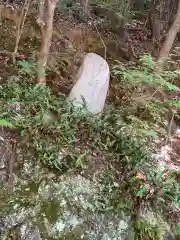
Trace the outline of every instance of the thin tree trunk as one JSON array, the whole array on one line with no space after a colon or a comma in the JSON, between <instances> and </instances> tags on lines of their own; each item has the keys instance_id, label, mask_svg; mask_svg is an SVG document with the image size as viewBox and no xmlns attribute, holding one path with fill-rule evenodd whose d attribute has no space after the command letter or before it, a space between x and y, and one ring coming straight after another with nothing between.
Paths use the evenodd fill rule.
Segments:
<instances>
[{"instance_id":1,"label":"thin tree trunk","mask_svg":"<svg viewBox=\"0 0 180 240\"><path fill-rule=\"evenodd\" d=\"M87 15L88 13L89 0L87 0L85 1L84 10Z\"/></svg>"},{"instance_id":2,"label":"thin tree trunk","mask_svg":"<svg viewBox=\"0 0 180 240\"><path fill-rule=\"evenodd\" d=\"M167 34L166 38L160 51L160 52L157 63L159 68L162 68L169 55L169 53L171 49L177 34L179 32L180 28L180 0L179 1L176 17L172 25Z\"/></svg>"},{"instance_id":3,"label":"thin tree trunk","mask_svg":"<svg viewBox=\"0 0 180 240\"><path fill-rule=\"evenodd\" d=\"M81 4L85 13L88 14L89 0L81 0Z\"/></svg>"},{"instance_id":4,"label":"thin tree trunk","mask_svg":"<svg viewBox=\"0 0 180 240\"><path fill-rule=\"evenodd\" d=\"M42 40L41 45L38 62L38 80L37 78L38 83L46 83L45 71L46 69L49 52L51 44L53 29L53 22L55 7L56 9L57 0L47 0L47 3L48 13L46 25L42 35Z\"/></svg>"},{"instance_id":5,"label":"thin tree trunk","mask_svg":"<svg viewBox=\"0 0 180 240\"><path fill-rule=\"evenodd\" d=\"M25 21L29 8L31 1L32 0L26 0L22 8L19 19L18 20L16 27L16 41L14 50L13 55L13 62L15 62L15 57L17 53L19 44L20 38L22 34Z\"/></svg>"},{"instance_id":6,"label":"thin tree trunk","mask_svg":"<svg viewBox=\"0 0 180 240\"><path fill-rule=\"evenodd\" d=\"M39 10L37 22L41 28L44 27L45 23L44 22L44 14L45 4L45 0L40 0L38 1L39 9Z\"/></svg>"}]
</instances>

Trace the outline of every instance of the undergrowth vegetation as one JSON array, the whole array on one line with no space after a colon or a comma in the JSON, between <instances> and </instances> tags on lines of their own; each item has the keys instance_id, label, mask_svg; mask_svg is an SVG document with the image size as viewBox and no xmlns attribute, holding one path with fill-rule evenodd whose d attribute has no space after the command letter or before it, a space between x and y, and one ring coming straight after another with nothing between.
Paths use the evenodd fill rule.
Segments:
<instances>
[{"instance_id":1,"label":"undergrowth vegetation","mask_svg":"<svg viewBox=\"0 0 180 240\"><path fill-rule=\"evenodd\" d=\"M88 156L92 156L105 159L106 169L99 180L103 182L103 188L104 196L101 200L104 211L108 209L113 209L118 212L124 207L130 210L132 206L138 205L136 199L141 201L145 200L166 207L165 200L170 201L170 205L177 205L179 201L179 186L176 179L176 174L171 174L167 177L165 172L159 172L154 161L147 150L144 146L144 141L139 138L132 139L127 130L129 126L121 117L121 111L112 107L108 107L102 115L93 116L83 109L78 109L74 110L72 104L67 101L63 95L52 96L51 90L46 86L36 85L30 80L26 81L23 75L23 78L14 79L0 87L0 105L1 125L13 128L17 128L20 132L22 137L25 141L26 146L35 150L37 161L41 161L47 166L57 169L62 173L69 171L82 171L88 167ZM129 196L129 202L125 199Z\"/></svg>"},{"instance_id":2,"label":"undergrowth vegetation","mask_svg":"<svg viewBox=\"0 0 180 240\"><path fill-rule=\"evenodd\" d=\"M54 225L46 228L53 233L54 229L66 235L66 228L71 231L87 224L87 235L92 239L90 234L101 233L95 239L106 238L110 239L105 230L121 232L123 239L137 240L165 240L165 234L173 235L180 234L180 228L178 216L180 210L179 157L179 135L175 133L180 124L180 102L179 37L174 41L180 29L180 1L124 0L78 0L60 0L36 2L28 0L16 9L16 2L12 9L7 4L0 4L0 14L5 24L2 24L2 48L0 52L0 128L2 132L0 150L0 183L2 178L4 191L9 195L8 189L12 186L12 195L16 196L16 190L25 192L22 203L26 206L32 189L26 191L32 181L36 189L33 193L33 208L39 201L43 208L38 217L23 220L22 225L28 220L28 225L36 228L41 234L41 226L35 222L42 222L45 227L47 214ZM67 93L71 88L82 59L87 52L94 52L104 57L111 69L109 92L104 110L101 114L93 115L87 111L86 106L77 109L63 93ZM0 217L0 239L2 230L8 231L9 225L8 218L13 222L8 210L4 220ZM17 201L10 201L8 196L6 201L13 211L17 209L17 219L19 219ZM74 194L62 196L62 188ZM16 47L11 40L16 30ZM171 47L176 45L177 51L170 54ZM20 222L11 224L21 230ZM80 188L83 180L82 193L74 188ZM161 152L165 147L169 147L165 154ZM97 225L102 219L102 227ZM79 239L86 237L83 233ZM4 195L1 199L4 206ZM65 227L65 219L69 225ZM66 184L58 185L62 181ZM120 239L116 236L111 239ZM72 214L72 220L68 217ZM92 195L88 196L90 190Z\"/></svg>"},{"instance_id":3,"label":"undergrowth vegetation","mask_svg":"<svg viewBox=\"0 0 180 240\"><path fill-rule=\"evenodd\" d=\"M143 240L144 238L145 235L146 237L146 239L149 240L161 240L163 239L163 235L158 225L151 225L145 220L140 220L136 222L135 227L136 236L135 234L135 240Z\"/></svg>"},{"instance_id":4,"label":"undergrowth vegetation","mask_svg":"<svg viewBox=\"0 0 180 240\"><path fill-rule=\"evenodd\" d=\"M172 117L178 121L179 117L179 113L180 103L179 96L180 88L176 85L176 81L180 75L180 70L170 70L158 71L156 68L156 64L153 60L151 56L145 55L139 59L138 63L134 62L123 63L121 62L117 62L114 67L113 70L114 75L118 78L126 89L132 93L131 98L129 103L129 107L125 106L124 108L129 109L129 113L127 117L132 128L136 129L135 133L144 138L148 135L154 137L158 135L164 136L167 135L167 131L169 119Z\"/></svg>"},{"instance_id":5,"label":"undergrowth vegetation","mask_svg":"<svg viewBox=\"0 0 180 240\"><path fill-rule=\"evenodd\" d=\"M40 84L34 85L34 81L33 76L35 68L28 62L22 62L18 65L21 67L18 77L12 77L7 83L0 85L0 125L5 127L14 128L20 132L24 145L30 149L35 156L35 158L46 166L56 169L61 174L70 171L82 173L89 167L89 161L92 161L91 157L96 157L105 167L100 177L96 180L101 186L101 192L104 194L97 199L98 211L113 212L119 213L125 210L130 213L133 210L136 220L138 213L138 209L144 205L149 204L158 210L169 211L169 209L178 207L180 192L178 180L178 173L168 173L157 168L157 164L150 154L148 142L154 136L153 123L160 124L161 115L165 110L159 108L152 95L146 102L144 106L152 114L150 120L153 124L146 123L144 128L144 120L132 114L125 118L123 116L122 108L107 107L102 115L93 116L84 109L75 109L63 94L53 95L50 88ZM122 73L118 70L117 74L121 73L126 81L132 85L134 84L131 80L135 81L136 86L144 81L157 84L154 72L149 70L151 69L147 67L138 70L124 69ZM141 240L145 234L150 237L146 239L161 239L158 228L149 226L143 222L138 221L134 227L137 234L136 239ZM166 79L161 81L158 87L165 87L169 90L178 90L178 88ZM175 77L178 72L169 75ZM146 125L153 126L147 130ZM143 134L145 128L148 134ZM159 74L158 79L163 77Z\"/></svg>"}]
</instances>

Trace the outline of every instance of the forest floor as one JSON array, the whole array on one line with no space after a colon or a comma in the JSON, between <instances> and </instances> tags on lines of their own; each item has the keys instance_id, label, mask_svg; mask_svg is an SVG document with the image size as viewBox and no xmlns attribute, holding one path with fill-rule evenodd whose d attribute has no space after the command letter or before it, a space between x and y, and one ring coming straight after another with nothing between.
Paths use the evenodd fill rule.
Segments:
<instances>
[{"instance_id":1,"label":"forest floor","mask_svg":"<svg viewBox=\"0 0 180 240\"><path fill-rule=\"evenodd\" d=\"M107 26L100 28L96 21L79 19L78 15L74 13L69 15L60 13L55 18L53 38L48 66L47 84L50 88L40 88L35 86L35 67L36 55L39 49L41 37L33 15L30 15L25 24L19 47L19 54L17 64L12 64L11 53L14 47L15 37L14 21L5 19L0 27L0 78L1 86L0 93L1 99L0 122L2 126L0 130L0 178L2 185L2 190L0 194L0 239L29 239L39 233L37 239L142 239L152 240L173 239L179 232L179 156L179 143L180 139L177 124L171 137L170 144L166 144L166 134L160 134L152 140L152 136L147 138L139 144L135 136L142 138L146 133L147 125L140 131L139 121L134 121L126 116L132 116L137 109L132 108L131 98L133 93L138 94L136 89L128 89L126 85L122 84L117 76L112 73L105 114L99 118L74 112L66 101L66 97L71 89L76 79L76 75L84 57L87 52L94 52L106 58L112 71L117 60L125 63L136 55L135 50L142 43L139 54L148 52L147 47L151 48L148 40L142 41L135 38L142 30L132 31L123 39L119 35L107 30ZM135 40L130 45L131 52L128 53L129 45L126 40L133 37L133 33ZM159 164L151 158L155 153L159 156ZM24 234L22 229L26 229L28 233Z\"/></svg>"}]
</instances>

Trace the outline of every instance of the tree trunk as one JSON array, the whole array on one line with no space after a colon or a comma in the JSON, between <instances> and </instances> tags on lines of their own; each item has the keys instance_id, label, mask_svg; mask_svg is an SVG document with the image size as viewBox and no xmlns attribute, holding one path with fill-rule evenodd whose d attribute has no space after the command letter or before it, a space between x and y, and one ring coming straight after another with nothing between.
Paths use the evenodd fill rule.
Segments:
<instances>
[{"instance_id":1,"label":"tree trunk","mask_svg":"<svg viewBox=\"0 0 180 240\"><path fill-rule=\"evenodd\" d=\"M16 39L15 46L13 54L13 61L15 64L15 57L17 53L19 44L20 38L22 34L25 21L29 8L31 1L32 0L26 0L24 3L23 8L22 6L21 12L19 18L17 22L16 29Z\"/></svg>"},{"instance_id":2,"label":"tree trunk","mask_svg":"<svg viewBox=\"0 0 180 240\"><path fill-rule=\"evenodd\" d=\"M82 0L80 1L82 6L85 13L88 14L88 12L89 0Z\"/></svg>"},{"instance_id":3,"label":"tree trunk","mask_svg":"<svg viewBox=\"0 0 180 240\"><path fill-rule=\"evenodd\" d=\"M38 80L37 78L38 83L46 83L46 79L45 74L46 67L49 54L49 52L51 44L53 29L53 22L55 7L56 9L57 0L46 0L47 2L48 14L46 22L46 25L42 33L42 40L41 45L38 62Z\"/></svg>"},{"instance_id":4,"label":"tree trunk","mask_svg":"<svg viewBox=\"0 0 180 240\"><path fill-rule=\"evenodd\" d=\"M179 1L176 17L174 21L167 34L166 38L160 51L160 53L158 59L158 67L161 68L163 67L165 61L167 60L168 56L173 44L177 34L179 32L180 28L180 0Z\"/></svg>"},{"instance_id":5,"label":"tree trunk","mask_svg":"<svg viewBox=\"0 0 180 240\"><path fill-rule=\"evenodd\" d=\"M43 28L45 25L44 20L45 22L44 18L44 14L45 4L45 0L39 0L38 3L39 7L38 5L39 10L37 22L39 24L40 28ZM41 30L42 32L42 29Z\"/></svg>"}]
</instances>

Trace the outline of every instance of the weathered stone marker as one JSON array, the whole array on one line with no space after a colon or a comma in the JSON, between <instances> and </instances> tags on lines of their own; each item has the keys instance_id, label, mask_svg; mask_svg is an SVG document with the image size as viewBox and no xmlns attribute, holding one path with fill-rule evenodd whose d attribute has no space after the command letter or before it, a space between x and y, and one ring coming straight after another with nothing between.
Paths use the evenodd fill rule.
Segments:
<instances>
[{"instance_id":1,"label":"weathered stone marker","mask_svg":"<svg viewBox=\"0 0 180 240\"><path fill-rule=\"evenodd\" d=\"M88 53L85 57L83 62L80 68L77 76L77 80L71 91L68 99L73 102L74 105L78 107L86 106L87 110L89 110L91 113L96 114L102 112L103 110L109 86L109 82L110 74L109 67L106 61L100 56L94 53Z\"/></svg>"}]
</instances>

